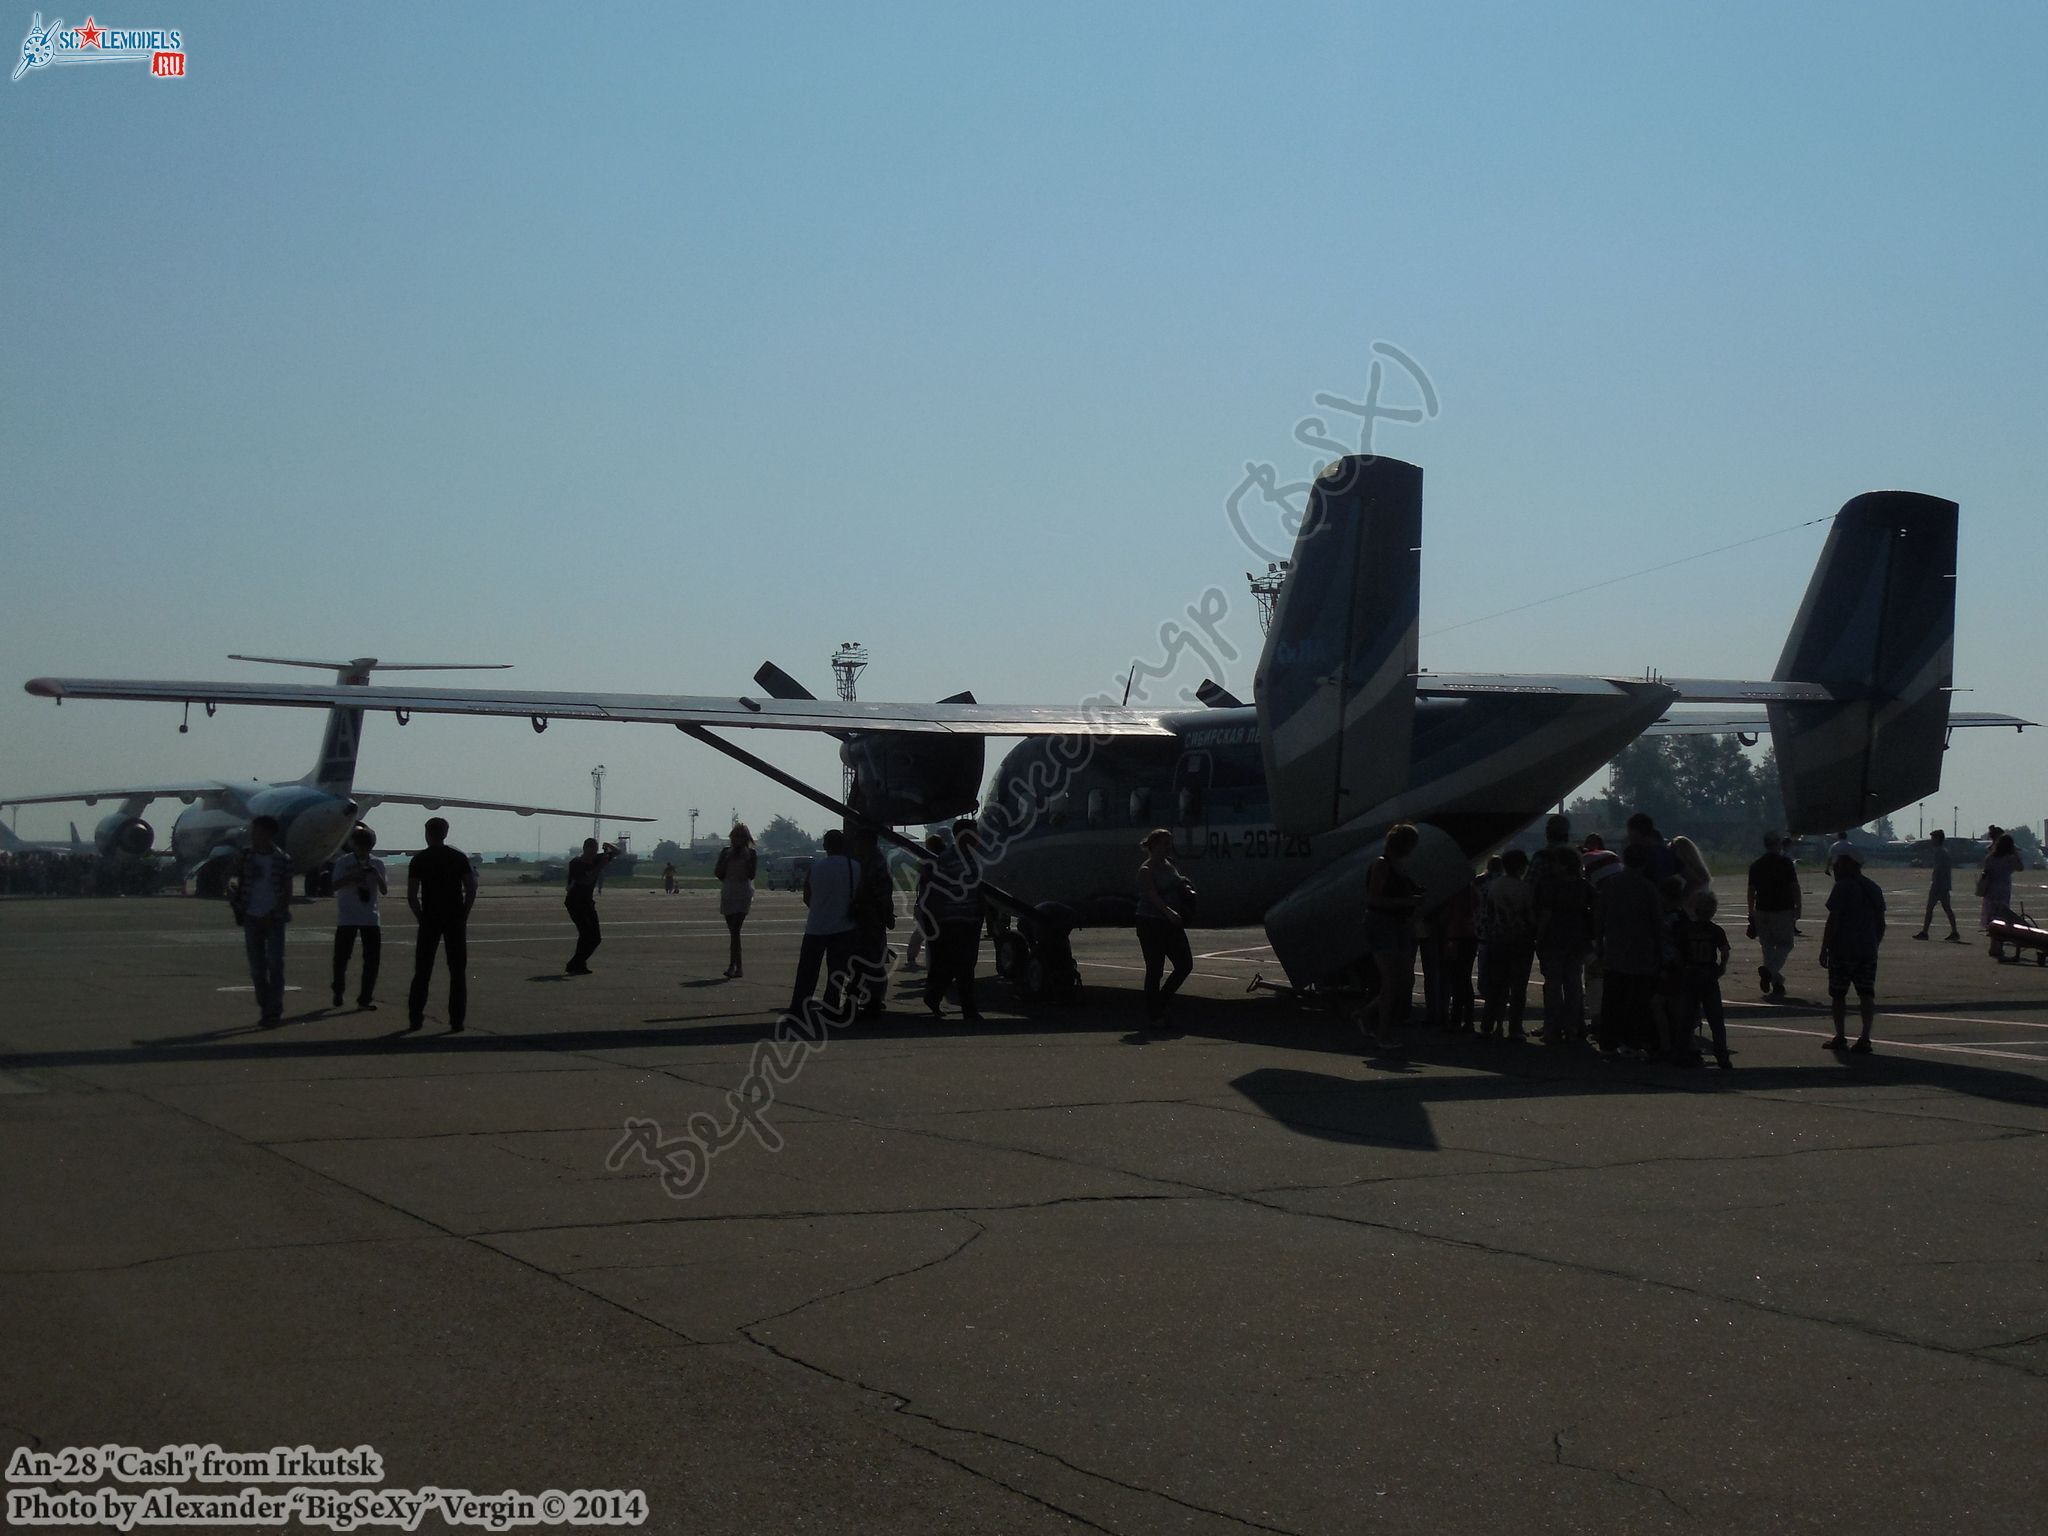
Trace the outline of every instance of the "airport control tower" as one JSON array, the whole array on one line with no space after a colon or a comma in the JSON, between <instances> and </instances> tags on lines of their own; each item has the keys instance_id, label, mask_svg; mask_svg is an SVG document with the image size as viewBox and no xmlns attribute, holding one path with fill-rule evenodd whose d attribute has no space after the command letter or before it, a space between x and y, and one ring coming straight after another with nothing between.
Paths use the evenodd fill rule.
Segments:
<instances>
[{"instance_id":1,"label":"airport control tower","mask_svg":"<svg viewBox=\"0 0 2048 1536\"><path fill-rule=\"evenodd\" d=\"M1257 601L1262 633L1271 631L1277 599L1289 571L1291 561L1269 562L1265 575L1245 573L1251 591Z\"/></svg>"},{"instance_id":2,"label":"airport control tower","mask_svg":"<svg viewBox=\"0 0 2048 1536\"><path fill-rule=\"evenodd\" d=\"M857 680L868 663L868 653L862 644L850 641L842 644L830 657L830 665L834 676L837 695L842 701L855 701ZM842 799L850 802L854 785L854 771L849 764L843 771Z\"/></svg>"}]
</instances>

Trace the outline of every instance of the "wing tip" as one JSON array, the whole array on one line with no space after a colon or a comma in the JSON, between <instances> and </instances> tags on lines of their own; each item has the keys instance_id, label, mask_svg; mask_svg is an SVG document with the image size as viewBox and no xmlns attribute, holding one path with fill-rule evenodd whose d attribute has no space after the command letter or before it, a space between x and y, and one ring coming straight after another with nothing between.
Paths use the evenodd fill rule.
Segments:
<instances>
[{"instance_id":1,"label":"wing tip","mask_svg":"<svg viewBox=\"0 0 2048 1536\"><path fill-rule=\"evenodd\" d=\"M28 680L24 685L25 692L35 696L62 700L64 696L64 688L61 681L53 678L40 677Z\"/></svg>"}]
</instances>

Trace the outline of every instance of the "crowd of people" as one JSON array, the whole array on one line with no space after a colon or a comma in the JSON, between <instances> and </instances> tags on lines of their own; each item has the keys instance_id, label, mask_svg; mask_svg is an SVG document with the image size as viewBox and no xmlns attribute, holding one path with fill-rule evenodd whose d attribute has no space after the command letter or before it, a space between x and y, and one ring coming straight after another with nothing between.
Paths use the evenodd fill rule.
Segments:
<instances>
[{"instance_id":1,"label":"crowd of people","mask_svg":"<svg viewBox=\"0 0 2048 1536\"><path fill-rule=\"evenodd\" d=\"M1430 910L1410 864L1421 839L1413 825L1393 826L1367 872L1361 917L1374 987L1360 1022L1380 1050L1401 1048L1419 961L1425 1027L1506 1042L1595 1047L1605 1057L1733 1068L1721 989L1733 956L1706 858L1687 836L1665 837L1648 814L1633 815L1618 851L1594 833L1574 843L1567 817L1553 815L1534 854L1511 848ZM788 1011L802 1017L818 996L835 1019L884 1012L898 893L874 832L828 831L803 883L805 919ZM936 1017L952 995L965 1022L979 1021L975 973L989 906L980 878L976 824L966 819L926 839L902 970L923 973L922 1003ZM1829 892L1819 950L1835 1025L1829 1049L1870 1052L1879 954L1886 930L1885 895L1863 872L1863 854L1844 837L1828 853ZM466 923L478 887L472 861L447 843L448 823L435 816L407 873L406 901L419 925L407 1029L421 1029L438 953L447 956L449 1028L461 1032L466 1012ZM1195 916L1195 889L1172 861L1173 835L1163 827L1146 835L1136 876L1134 928L1143 960L1144 1029L1167 1028L1174 997L1193 967L1187 931ZM292 880L272 819L258 816L229 886L264 1027L281 1019L285 926L292 920ZM381 956L380 903L390 887L370 829L359 825L334 868L333 1006L342 1007L355 951L363 955L355 1006L373 1010ZM1759 990L1764 1000L1786 1000L1785 967L1802 930L1803 896L1798 869L1781 838L1769 832L1747 874L1743 936L1757 944ZM563 974L585 976L603 937L595 896L617 848L590 838L567 869L564 900L577 940ZM743 822L716 859L720 911L730 934L726 979L743 977L743 928L752 907L759 854ZM2023 866L2012 837L1996 828L1976 882L1983 927L2012 914L2012 875ZM1936 911L1947 914L1950 942L1962 943L1952 902L1953 862L1937 830L1925 919L1913 938L1927 940ZM1861 1027L1853 1042L1846 1031L1849 994L1856 996ZM1531 980L1541 980L1536 1019L1528 1015Z\"/></svg>"},{"instance_id":2,"label":"crowd of people","mask_svg":"<svg viewBox=\"0 0 2048 1536\"><path fill-rule=\"evenodd\" d=\"M153 894L174 880L164 860L108 857L91 851L33 848L0 850L0 896L95 897Z\"/></svg>"},{"instance_id":3,"label":"crowd of people","mask_svg":"<svg viewBox=\"0 0 2048 1536\"><path fill-rule=\"evenodd\" d=\"M1363 921L1378 988L1360 1022L1380 1051L1397 1050L1410 1012L1417 961L1424 981L1424 1027L1518 1043L1530 1037L1525 1018L1531 973L1541 975L1540 1039L1553 1046L1595 1045L1603 1056L1701 1066L1709 1050L1720 1069L1732 1069L1721 988L1733 955L1706 859L1689 837L1666 838L1648 814L1636 813L1617 852L1595 833L1574 844L1566 816L1548 818L1544 846L1531 856L1515 848L1490 860L1486 871L1425 915L1421 889L1406 868L1420 839L1412 826L1393 827L1366 881ZM1876 1011L1877 964L1886 929L1885 894L1863 871L1864 854L1844 836L1828 848L1826 916L1818 947L1834 1025L1827 1049L1868 1054ZM1778 834L1768 832L1747 876L1744 936L1758 944L1757 978L1763 1000L1786 1001L1785 965L1800 934L1803 898L1798 869ZM2023 866L2012 836L1994 827L1976 887L1993 957L2003 958L1994 919L2012 917L2011 876ZM1948 941L1962 943L1951 900L1953 862L1936 830L1926 914L1913 938L1926 941L1937 908L1949 917ZM1855 994L1861 1028L1852 1042L1847 1032L1849 994Z\"/></svg>"}]
</instances>

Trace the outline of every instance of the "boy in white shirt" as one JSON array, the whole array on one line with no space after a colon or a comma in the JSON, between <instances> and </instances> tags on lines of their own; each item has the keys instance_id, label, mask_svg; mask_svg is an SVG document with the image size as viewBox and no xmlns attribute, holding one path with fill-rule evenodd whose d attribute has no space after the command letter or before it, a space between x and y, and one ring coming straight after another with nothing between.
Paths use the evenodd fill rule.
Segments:
<instances>
[{"instance_id":1,"label":"boy in white shirt","mask_svg":"<svg viewBox=\"0 0 2048 1536\"><path fill-rule=\"evenodd\" d=\"M357 1008L375 1009L373 994L379 971L381 943L379 900L388 890L385 862L372 856L376 838L371 828L359 822L351 836L349 850L336 859L333 872L333 886L337 907L333 952L332 985L333 1005L338 1009L344 1002L348 964L359 936L362 944L363 962Z\"/></svg>"}]
</instances>

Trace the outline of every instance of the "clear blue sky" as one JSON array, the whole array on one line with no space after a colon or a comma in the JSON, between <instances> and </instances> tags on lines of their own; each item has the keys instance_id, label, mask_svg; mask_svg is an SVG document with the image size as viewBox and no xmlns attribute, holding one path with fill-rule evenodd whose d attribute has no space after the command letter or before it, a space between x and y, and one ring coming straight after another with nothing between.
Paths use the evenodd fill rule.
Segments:
<instances>
[{"instance_id":1,"label":"clear blue sky","mask_svg":"<svg viewBox=\"0 0 2048 1536\"><path fill-rule=\"evenodd\" d=\"M28 701L27 675L243 676L229 650L514 662L529 688L737 691L768 656L819 687L839 640L870 645L865 697L1072 700L1107 688L1211 584L1232 597L1230 685L1248 691L1258 636L1224 502L1253 461L1298 480L1317 457L1291 436L1318 391L1359 398L1378 341L1414 357L1439 393L1435 419L1379 426L1376 447L1427 467L1424 630L1827 513L1861 489L1904 485L1963 503L1958 670L1966 704L2048 717L2040 624L2048 13L2024 6L1091 6L206 8L150 3L98 21L185 29L189 77L160 82L129 66L45 70L0 87L6 577L0 634L0 784L17 793L155 777L300 773L314 754L314 716L229 711L179 737L169 708ZM1424 643L1429 666L1769 675L1818 546L1819 528ZM664 818L817 814L691 743L653 728L377 719L362 753L365 786L586 804L591 764L608 764L607 803ZM1942 797L1970 825L2048 815L2040 735L1959 740ZM456 835L472 847L534 847L535 823L468 816ZM830 781L829 745L756 737L780 762ZM21 813L22 831L62 830L61 808ZM1395 372L1385 402L1416 405L1414 382Z\"/></svg>"}]
</instances>

